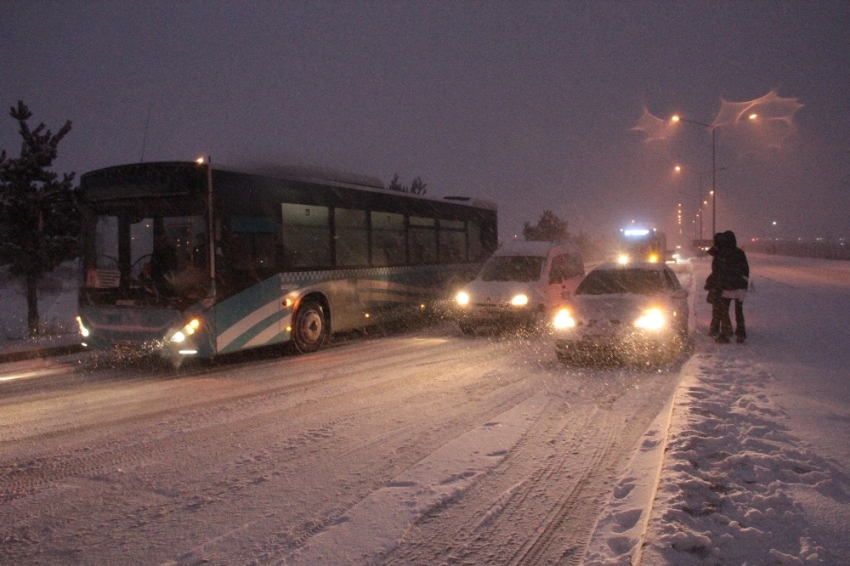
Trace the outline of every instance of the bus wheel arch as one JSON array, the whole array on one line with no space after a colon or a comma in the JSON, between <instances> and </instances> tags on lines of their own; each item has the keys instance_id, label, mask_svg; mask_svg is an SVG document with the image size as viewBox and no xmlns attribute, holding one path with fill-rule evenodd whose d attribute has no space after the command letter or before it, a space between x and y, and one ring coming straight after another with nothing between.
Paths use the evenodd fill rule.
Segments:
<instances>
[{"instance_id":1,"label":"bus wheel arch","mask_svg":"<svg viewBox=\"0 0 850 566\"><path fill-rule=\"evenodd\" d=\"M319 350L327 341L330 334L330 313L326 298L319 294L310 294L301 298L293 314L291 339L297 350L302 353L310 353Z\"/></svg>"}]
</instances>

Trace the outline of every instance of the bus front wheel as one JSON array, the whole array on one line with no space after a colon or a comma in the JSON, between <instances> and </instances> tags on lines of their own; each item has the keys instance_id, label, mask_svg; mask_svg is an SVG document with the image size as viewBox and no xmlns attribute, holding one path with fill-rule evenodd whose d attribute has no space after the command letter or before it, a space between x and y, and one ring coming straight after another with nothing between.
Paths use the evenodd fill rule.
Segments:
<instances>
[{"instance_id":1,"label":"bus front wheel","mask_svg":"<svg viewBox=\"0 0 850 566\"><path fill-rule=\"evenodd\" d=\"M302 353L306 353L315 352L323 346L327 338L328 331L323 308L318 302L311 300L307 300L301 304L295 314L295 321L293 327L292 339L298 351Z\"/></svg>"}]
</instances>

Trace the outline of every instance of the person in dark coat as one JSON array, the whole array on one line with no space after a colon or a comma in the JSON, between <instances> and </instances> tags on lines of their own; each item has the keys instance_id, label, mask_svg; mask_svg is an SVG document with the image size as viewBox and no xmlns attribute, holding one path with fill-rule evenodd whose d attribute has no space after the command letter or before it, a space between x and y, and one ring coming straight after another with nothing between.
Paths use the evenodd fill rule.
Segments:
<instances>
[{"instance_id":1,"label":"person in dark coat","mask_svg":"<svg viewBox=\"0 0 850 566\"><path fill-rule=\"evenodd\" d=\"M729 310L731 303L735 300L735 313L736 323L735 334L737 343L743 343L746 338L746 331L743 310L743 303L749 283L749 266L745 252L737 246L735 234L730 230L722 234L722 245L716 257L718 261L717 272L717 284L721 288L720 323L719 333L716 340L722 343L729 343L733 333Z\"/></svg>"},{"instance_id":2,"label":"person in dark coat","mask_svg":"<svg viewBox=\"0 0 850 566\"><path fill-rule=\"evenodd\" d=\"M718 232L714 235L713 246L707 252L712 258L711 272L708 277L705 284L704 289L708 291L706 301L712 305L712 313L709 334L713 337L717 337L719 333L722 310L722 302L721 300L722 290L719 273L721 261L718 256L724 244L724 235Z\"/></svg>"}]
</instances>

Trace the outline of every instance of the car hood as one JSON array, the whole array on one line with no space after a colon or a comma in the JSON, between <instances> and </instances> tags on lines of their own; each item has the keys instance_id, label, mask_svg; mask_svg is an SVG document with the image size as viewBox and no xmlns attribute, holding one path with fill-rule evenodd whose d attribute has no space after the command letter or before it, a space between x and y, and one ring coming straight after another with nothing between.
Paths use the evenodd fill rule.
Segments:
<instances>
[{"instance_id":1,"label":"car hood","mask_svg":"<svg viewBox=\"0 0 850 566\"><path fill-rule=\"evenodd\" d=\"M653 307L660 308L667 313L672 307L670 299L664 295L654 295L650 296L630 294L609 294L605 295L581 295L573 296L570 302L573 317L577 323L587 324L591 321L606 321L618 323L627 323L636 319L646 310Z\"/></svg>"}]
</instances>

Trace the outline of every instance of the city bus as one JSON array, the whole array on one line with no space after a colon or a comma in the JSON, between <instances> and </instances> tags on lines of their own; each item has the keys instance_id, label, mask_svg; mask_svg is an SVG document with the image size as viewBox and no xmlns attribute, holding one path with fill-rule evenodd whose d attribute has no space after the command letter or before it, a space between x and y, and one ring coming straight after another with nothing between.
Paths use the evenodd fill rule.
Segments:
<instances>
[{"instance_id":1,"label":"city bus","mask_svg":"<svg viewBox=\"0 0 850 566\"><path fill-rule=\"evenodd\" d=\"M665 234L653 228L631 226L620 230L617 248L617 261L624 262L629 261L652 262L665 262L672 259L672 252L667 250Z\"/></svg>"},{"instance_id":2,"label":"city bus","mask_svg":"<svg viewBox=\"0 0 850 566\"><path fill-rule=\"evenodd\" d=\"M187 358L212 358L218 355L289 342L301 353L315 352L327 342L331 334L385 322L448 299L453 289L472 279L497 245L497 207L493 203L462 197L431 198L385 189L380 179L316 169L278 168L246 171L215 167L207 162L157 162L115 166L82 174L79 190L83 224L81 251L83 272L79 295L79 324L85 347L127 350L161 356L178 366Z\"/></svg>"}]
</instances>

